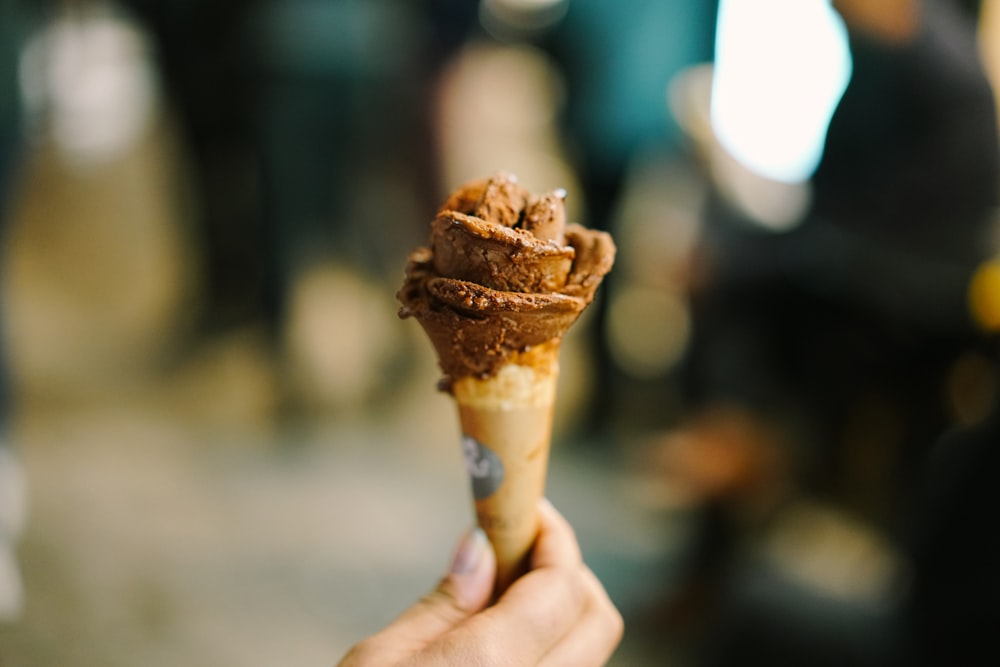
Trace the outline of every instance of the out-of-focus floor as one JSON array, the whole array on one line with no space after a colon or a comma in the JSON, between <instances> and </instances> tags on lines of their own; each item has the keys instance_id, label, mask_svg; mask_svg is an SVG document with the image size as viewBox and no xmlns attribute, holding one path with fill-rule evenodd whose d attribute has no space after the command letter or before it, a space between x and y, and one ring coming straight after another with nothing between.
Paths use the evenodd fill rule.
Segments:
<instances>
[{"instance_id":1,"label":"out-of-focus floor","mask_svg":"<svg viewBox=\"0 0 1000 667\"><path fill-rule=\"evenodd\" d=\"M176 159L162 122L129 153L86 168L67 163L47 144L37 146L25 170L24 195L4 249L7 278L3 303L20 402L12 436L28 471L31 517L19 550L26 587L26 613L18 623L0 627L0 664L21 666L332 665L354 641L382 626L438 580L457 538L472 518L452 404L436 390L434 361L413 325L395 320L394 285L368 284L337 271L312 298L330 309L326 316L306 317L304 340L329 340L338 326L385 332L386 346L412 347L413 369L399 384L361 406L344 387L326 387L337 399L296 422L281 423L277 387L282 379L253 331L237 333L174 358L168 353L197 282L176 199L168 188ZM652 511L624 472L618 450L610 443L578 443L561 438L550 466L549 495L576 526L587 558L624 611L640 608L661 594L683 523ZM368 359L364 336L342 359L319 359L316 364L364 379L355 362ZM627 638L613 664L642 665L640 645Z\"/></svg>"}]
</instances>

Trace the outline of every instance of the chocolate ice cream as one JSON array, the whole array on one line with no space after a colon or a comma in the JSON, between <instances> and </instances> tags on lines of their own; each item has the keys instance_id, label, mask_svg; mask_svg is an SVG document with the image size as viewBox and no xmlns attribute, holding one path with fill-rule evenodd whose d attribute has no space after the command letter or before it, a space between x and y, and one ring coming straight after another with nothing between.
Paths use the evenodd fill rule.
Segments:
<instances>
[{"instance_id":1,"label":"chocolate ice cream","mask_svg":"<svg viewBox=\"0 0 1000 667\"><path fill-rule=\"evenodd\" d=\"M613 264L615 247L609 234L565 222L565 191L559 190L540 196L531 195L512 175L502 173L469 183L448 196L432 224L430 247L417 249L409 258L405 282L397 295L402 305L400 317L416 317L436 348L443 374L442 389L450 390L455 379L467 376L482 378L493 376L512 356L548 341L558 341L593 298L598 286Z\"/></svg>"}]
</instances>

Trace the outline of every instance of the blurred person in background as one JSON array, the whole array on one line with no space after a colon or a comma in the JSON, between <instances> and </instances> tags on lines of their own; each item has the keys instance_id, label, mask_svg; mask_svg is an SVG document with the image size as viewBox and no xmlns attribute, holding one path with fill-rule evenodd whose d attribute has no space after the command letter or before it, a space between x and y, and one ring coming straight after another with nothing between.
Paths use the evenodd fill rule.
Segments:
<instances>
[{"instance_id":1,"label":"blurred person in background","mask_svg":"<svg viewBox=\"0 0 1000 667\"><path fill-rule=\"evenodd\" d=\"M711 615L707 664L884 664L903 654L914 664L981 664L990 640L985 633L997 603L997 572L975 545L996 559L997 544L988 520L997 503L978 467L994 459L980 435L942 457L963 462L927 471L932 444L953 426L982 424L997 387L992 339L974 324L967 293L978 267L990 256L1000 181L996 114L992 92L977 53L975 25L968 4L933 0L833 1L845 28L828 22L826 33L798 41L797 24L774 15L744 33L743 54L751 64L762 51L774 55L773 70L748 65L741 79L723 79L733 62L716 62L712 104L713 140L723 144L707 149L717 189L706 210L698 283L691 297L695 332L684 372L692 419L667 444L666 464L702 494L706 517L703 548L692 557L701 576L726 589ZM862 519L913 559L914 587L888 615L803 592L755 569L747 550L791 499L804 496L823 499ZM815 160L781 163L782 143L811 112L819 129ZM825 76L832 118L813 108L816 78ZM725 127L720 106L728 93L747 103L728 106L732 125ZM844 29L850 61L845 72L836 34ZM792 13L793 3L768 2L768 11ZM832 45L827 60L809 59L822 45ZM930 506L914 505L930 485ZM757 136L735 130L757 124ZM797 16L809 4L793 4ZM914 526L922 538L913 548ZM929 652L949 648L951 656Z\"/></svg>"},{"instance_id":2,"label":"blurred person in background","mask_svg":"<svg viewBox=\"0 0 1000 667\"><path fill-rule=\"evenodd\" d=\"M635 175L652 164L659 165L679 156L683 136L664 106L664 93L670 80L681 68L711 57L711 30L715 13L715 1L681 0L667 3L654 0L635 0L626 4L612 0L485 0L479 3L482 28L489 40L533 56L547 65L554 75L542 93L555 101L550 130L555 149L535 140L536 159L563 163L574 186L569 188L572 205L577 206L582 223L592 228L619 232L623 206L634 192ZM602 442L607 435L636 426L629 422L628 398L621 390L631 379L614 356L608 331L609 308L622 275L617 271L606 277L605 289L591 308L580 331L587 362L580 415L574 433L582 442ZM497 86L497 94L503 94L503 82ZM656 224L654 220L643 220L644 225Z\"/></svg>"},{"instance_id":3,"label":"blurred person in background","mask_svg":"<svg viewBox=\"0 0 1000 667\"><path fill-rule=\"evenodd\" d=\"M433 210L438 197L436 149L429 126L436 73L462 40L475 18L475 4L443 0L421 2L338 0L268 0L193 2L174 0L122 0L151 34L169 106L179 128L193 205L193 226L201 257L202 287L187 346L243 330L262 331L267 351L281 364L292 289L310 269L336 262L375 280L397 281L399 260L424 230L415 211Z\"/></svg>"},{"instance_id":4,"label":"blurred person in background","mask_svg":"<svg viewBox=\"0 0 1000 667\"><path fill-rule=\"evenodd\" d=\"M262 244L259 151L253 139L254 112L258 103L255 94L247 36L249 16L262 4L259 0L240 2L222 0L200 3L174 1L125 0L122 4L134 13L152 39L155 60L169 109L179 129L185 173L184 183L191 188L193 226L204 258L200 268L202 282L198 305L199 333L208 334L258 321L262 309L260 264L266 256Z\"/></svg>"},{"instance_id":5,"label":"blurred person in background","mask_svg":"<svg viewBox=\"0 0 1000 667\"><path fill-rule=\"evenodd\" d=\"M586 226L614 231L615 220L626 194L629 175L641 160L678 153L683 135L664 107L664 93L669 82L681 69L710 57L716 1L686 0L667 3L650 0L622 3L611 0L568 0L565 17L539 40L540 46L551 54L566 79L566 100L559 124L572 166L579 178ZM595 376L583 423L586 434L608 434L622 409L618 393L623 377L611 354L607 328L608 308L616 279L616 271L607 276L602 296L594 305L588 335Z\"/></svg>"},{"instance_id":6,"label":"blurred person in background","mask_svg":"<svg viewBox=\"0 0 1000 667\"><path fill-rule=\"evenodd\" d=\"M15 550L26 519L27 483L25 475L11 439L13 400L2 322L3 312L0 306L0 622L15 619L21 614L23 591ZM24 121L19 79L19 63L20 51L26 41L34 12L30 12L27 3L20 0L0 0L0 249L6 248L3 238L17 191L17 183L24 141ZM0 260L0 274L6 263Z\"/></svg>"}]
</instances>

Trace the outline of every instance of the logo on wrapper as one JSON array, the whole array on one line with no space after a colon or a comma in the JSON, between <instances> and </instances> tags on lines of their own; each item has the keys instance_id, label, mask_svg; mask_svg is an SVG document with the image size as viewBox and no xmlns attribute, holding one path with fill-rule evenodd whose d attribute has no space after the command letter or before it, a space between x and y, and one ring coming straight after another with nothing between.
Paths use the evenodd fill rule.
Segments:
<instances>
[{"instance_id":1,"label":"logo on wrapper","mask_svg":"<svg viewBox=\"0 0 1000 667\"><path fill-rule=\"evenodd\" d=\"M502 462L494 452L473 438L463 435L462 444L466 470L471 478L473 495L476 500L484 499L490 496L498 489L504 478L504 470Z\"/></svg>"}]
</instances>

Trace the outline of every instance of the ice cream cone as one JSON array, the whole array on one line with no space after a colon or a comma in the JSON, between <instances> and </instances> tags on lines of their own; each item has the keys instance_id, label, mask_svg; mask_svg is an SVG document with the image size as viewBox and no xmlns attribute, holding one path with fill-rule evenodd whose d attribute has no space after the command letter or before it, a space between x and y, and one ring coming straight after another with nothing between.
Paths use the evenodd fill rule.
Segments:
<instances>
[{"instance_id":1,"label":"ice cream cone","mask_svg":"<svg viewBox=\"0 0 1000 667\"><path fill-rule=\"evenodd\" d=\"M432 222L429 247L419 248L409 256L404 283L396 295L402 304L399 315L417 319L435 348L443 375L438 387L456 398L478 520L494 547L498 561L497 595L503 592L526 568L538 530L537 501L543 495L549 454L558 369L559 346L565 333L594 298L595 292L614 262L615 246L609 234L566 222L563 189L536 196L520 186L512 175L500 173L490 178L470 182L450 195Z\"/></svg>"},{"instance_id":2,"label":"ice cream cone","mask_svg":"<svg viewBox=\"0 0 1000 667\"><path fill-rule=\"evenodd\" d=\"M559 340L554 340L516 355L493 376L483 379L465 377L455 380L453 391L458 406L467 470L470 476L478 523L489 538L497 556L497 580L495 594L500 594L521 574L527 570L530 553L538 532L537 501L543 496L549 454L558 368Z\"/></svg>"}]
</instances>

